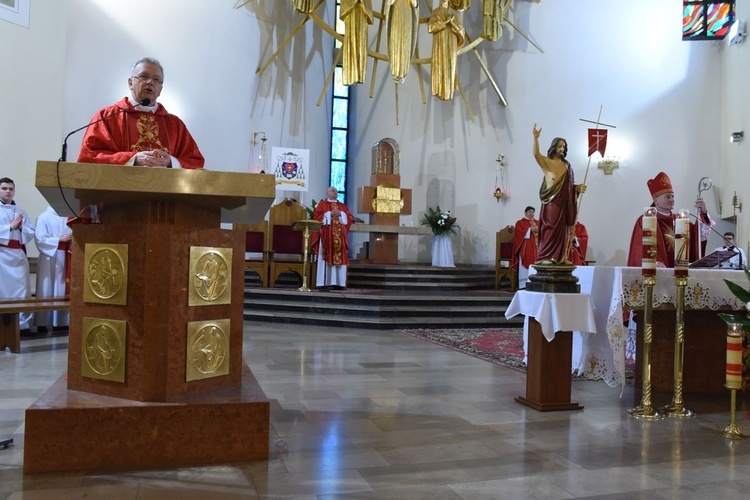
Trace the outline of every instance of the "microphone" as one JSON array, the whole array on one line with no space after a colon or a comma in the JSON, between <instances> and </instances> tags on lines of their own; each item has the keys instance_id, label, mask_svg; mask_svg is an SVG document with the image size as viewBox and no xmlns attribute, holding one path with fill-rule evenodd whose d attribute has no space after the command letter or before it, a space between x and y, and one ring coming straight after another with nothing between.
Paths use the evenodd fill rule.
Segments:
<instances>
[{"instance_id":1,"label":"microphone","mask_svg":"<svg viewBox=\"0 0 750 500\"><path fill-rule=\"evenodd\" d=\"M61 157L59 161L64 162L66 161L67 153L67 141L70 136L95 124L109 119L126 111L131 110L138 106L149 106L151 102L150 98L145 98L133 105L128 108L122 109L117 111L97 120L91 122L84 126L74 130L67 135L64 140L62 147L62 152Z\"/></svg>"},{"instance_id":2,"label":"microphone","mask_svg":"<svg viewBox=\"0 0 750 500\"><path fill-rule=\"evenodd\" d=\"M720 233L715 229L711 226L702 221L699 217L690 212L688 212L689 215L694 218L698 221L702 223L703 223L703 225L708 227L714 232L721 237L723 242L724 235Z\"/></svg>"}]
</instances>

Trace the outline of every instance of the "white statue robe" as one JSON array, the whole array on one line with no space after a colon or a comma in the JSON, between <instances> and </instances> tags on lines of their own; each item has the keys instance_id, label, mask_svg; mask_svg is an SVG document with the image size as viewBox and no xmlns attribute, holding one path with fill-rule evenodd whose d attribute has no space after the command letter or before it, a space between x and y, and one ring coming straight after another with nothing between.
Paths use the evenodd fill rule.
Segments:
<instances>
[{"instance_id":1,"label":"white statue robe","mask_svg":"<svg viewBox=\"0 0 750 500\"><path fill-rule=\"evenodd\" d=\"M52 207L48 207L36 220L35 229L35 243L39 251L36 281L36 296L40 298L59 297L64 297L66 289L66 248L60 249L59 245L61 236L72 233L71 228L67 224L67 218L59 216ZM61 327L68 326L69 320L69 311L45 311L35 313L34 324L38 327Z\"/></svg>"},{"instance_id":2,"label":"white statue robe","mask_svg":"<svg viewBox=\"0 0 750 500\"><path fill-rule=\"evenodd\" d=\"M24 246L34 240L34 228L30 221L26 212L17 205L0 203L0 277L0 299L22 299L31 297L29 265L25 252L19 248L10 248L7 246L19 243ZM19 316L21 329L28 329L31 325L32 313L21 313ZM23 214L23 222L19 228L11 230L9 225L18 214Z\"/></svg>"}]
</instances>

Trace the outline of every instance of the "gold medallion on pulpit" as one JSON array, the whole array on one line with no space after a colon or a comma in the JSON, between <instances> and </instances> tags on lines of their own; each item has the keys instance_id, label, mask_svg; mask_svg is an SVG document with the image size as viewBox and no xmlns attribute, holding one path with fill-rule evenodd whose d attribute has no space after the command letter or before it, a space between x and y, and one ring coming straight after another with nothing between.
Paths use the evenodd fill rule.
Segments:
<instances>
[{"instance_id":1,"label":"gold medallion on pulpit","mask_svg":"<svg viewBox=\"0 0 750 500\"><path fill-rule=\"evenodd\" d=\"M232 248L198 247L190 247L188 306L198 306L228 304L231 302L231 282Z\"/></svg>"},{"instance_id":2,"label":"gold medallion on pulpit","mask_svg":"<svg viewBox=\"0 0 750 500\"><path fill-rule=\"evenodd\" d=\"M186 344L187 348L186 367L186 382L225 375L229 374L229 353L230 347L229 340L231 323L229 319L189 322L187 326L187 337Z\"/></svg>"},{"instance_id":3,"label":"gold medallion on pulpit","mask_svg":"<svg viewBox=\"0 0 750 500\"><path fill-rule=\"evenodd\" d=\"M397 186L390 184L381 184L376 187L372 202L372 207L375 213L379 215L392 216L396 216L400 214L404 204L401 194L401 189Z\"/></svg>"},{"instance_id":4,"label":"gold medallion on pulpit","mask_svg":"<svg viewBox=\"0 0 750 500\"><path fill-rule=\"evenodd\" d=\"M106 319L83 317L83 331L81 375L85 377L124 383L125 379L126 353L126 322Z\"/></svg>"},{"instance_id":5,"label":"gold medallion on pulpit","mask_svg":"<svg viewBox=\"0 0 750 500\"><path fill-rule=\"evenodd\" d=\"M126 305L127 301L128 269L128 244L96 244L86 243L84 253L84 275L85 279L84 294L84 302Z\"/></svg>"}]
</instances>

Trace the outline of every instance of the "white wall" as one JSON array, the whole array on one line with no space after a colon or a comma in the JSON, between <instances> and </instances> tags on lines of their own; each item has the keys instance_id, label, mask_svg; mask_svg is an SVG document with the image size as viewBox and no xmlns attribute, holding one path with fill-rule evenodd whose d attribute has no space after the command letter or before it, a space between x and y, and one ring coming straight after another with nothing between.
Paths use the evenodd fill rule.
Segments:
<instances>
[{"instance_id":1,"label":"white wall","mask_svg":"<svg viewBox=\"0 0 750 500\"><path fill-rule=\"evenodd\" d=\"M750 78L750 43L745 41L738 45L723 46L724 55L722 67L722 90L724 98L722 104L722 124L720 132L722 179L720 194L722 205L722 216L731 219L733 214L737 214L736 242L747 250L750 239L750 219L746 215L750 209L750 172L748 168L750 157L750 96L746 85ZM736 6L737 17L746 23L750 18L750 0L738 0ZM744 131L746 136L744 142L731 144L728 139L731 133L737 131ZM732 209L732 200L736 192L738 202L743 204L742 211Z\"/></svg>"},{"instance_id":2,"label":"white wall","mask_svg":"<svg viewBox=\"0 0 750 500\"><path fill-rule=\"evenodd\" d=\"M413 214L400 222L416 224L425 208L439 204L457 213L462 230L455 244L458 263L488 264L494 259L494 231L518 219L527 204L537 206L541 173L531 157L531 125L541 125L543 149L555 135L567 138L578 183L584 178L586 126L579 118L595 119L602 104L602 121L618 126L610 132L609 153L621 156L621 168L608 177L592 164L580 215L590 232L590 257L602 265L624 265L633 221L650 199L645 181L662 169L671 175L679 205L692 208L698 179L709 175L724 194L739 182L729 175L744 158L725 141L729 129L744 128L748 108L742 85L748 65L745 45L728 49L720 42L681 42L681 1L576 0L574 11L569 2L548 0L539 4L516 0L510 18L543 48L542 54L509 27L497 43L478 47L510 104L502 108L471 52L460 57L460 77L476 119L473 124L459 96L448 104L429 97L429 70L422 69L427 83L427 105L422 105L415 67L399 91L400 123L396 125L394 91L383 63L379 67L373 100L369 97L370 81L355 88L351 151L354 174L349 181L349 206L356 207L356 188L369 183L371 146L382 137L393 137L401 146L402 186L413 189ZM332 60L331 38L309 22L260 78L255 73L301 20L286 1L256 0L237 10L235 0L131 0L123 3L104 0L33 0L30 30L0 22L0 43L19 50L2 53L3 67L22 77L2 78L3 94L14 97L0 119L0 144L6 169L19 182L19 200L34 217L46 205L39 194L24 188L33 185L33 164L38 159L57 159L64 134L86 123L97 109L126 96L129 65L144 55L157 57L164 64L166 81L160 102L186 122L207 158L206 168L220 170L247 170L253 131L266 131L270 146L310 148L312 157L311 190L305 201L320 197L325 190L330 118L328 96L321 107L315 106ZM497 153L507 155L511 197L497 204L493 194ZM427 261L429 238L406 237L401 250L404 261ZM463 20L471 37L479 35L478 6ZM423 26L419 50L423 56L431 52L431 40ZM70 138L69 159L77 157L81 133ZM739 72L730 72L724 58L743 67ZM748 0L739 0L738 11L748 14ZM717 212L712 192L707 194L710 211ZM323 17L332 18L332 2L328 2ZM355 253L363 236L353 235ZM422 1L420 17L428 15Z\"/></svg>"},{"instance_id":3,"label":"white wall","mask_svg":"<svg viewBox=\"0 0 750 500\"><path fill-rule=\"evenodd\" d=\"M66 3L53 0L36 0L30 3L30 27L26 28L4 21L0 21L0 65L3 69L0 79L0 93L3 97L0 118L0 177L11 177L16 185L16 203L27 211L32 219L45 210L47 203L34 187L36 161L40 159L57 159L60 153L62 109L60 105L63 93L66 28L65 19ZM33 244L28 249L30 256L38 255Z\"/></svg>"}]
</instances>

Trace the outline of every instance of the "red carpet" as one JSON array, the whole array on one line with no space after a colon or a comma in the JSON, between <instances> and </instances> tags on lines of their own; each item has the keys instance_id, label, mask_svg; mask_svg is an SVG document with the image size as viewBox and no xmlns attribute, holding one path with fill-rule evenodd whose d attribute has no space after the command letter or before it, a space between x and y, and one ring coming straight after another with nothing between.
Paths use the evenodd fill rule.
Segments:
<instances>
[{"instance_id":1,"label":"red carpet","mask_svg":"<svg viewBox=\"0 0 750 500\"><path fill-rule=\"evenodd\" d=\"M526 367L523 363L523 328L508 328L506 329L447 329L443 330L427 329L410 329L400 330L400 332L437 344L468 355L522 372L526 372Z\"/></svg>"}]
</instances>

